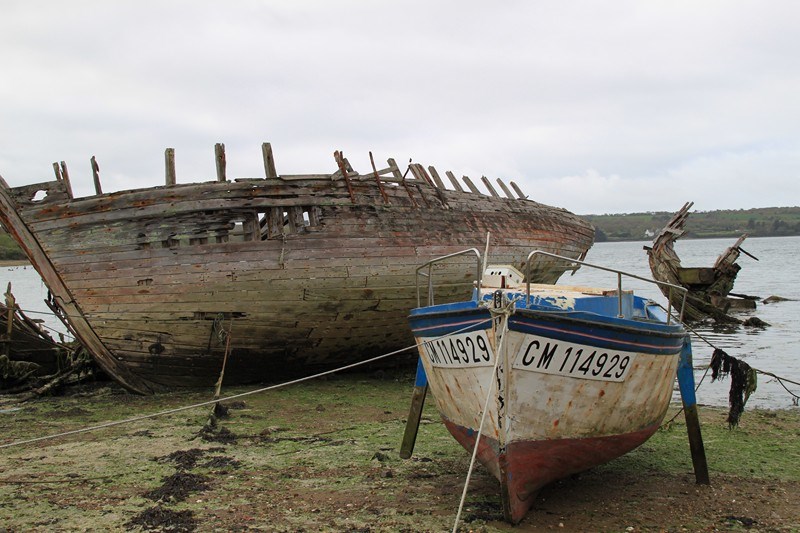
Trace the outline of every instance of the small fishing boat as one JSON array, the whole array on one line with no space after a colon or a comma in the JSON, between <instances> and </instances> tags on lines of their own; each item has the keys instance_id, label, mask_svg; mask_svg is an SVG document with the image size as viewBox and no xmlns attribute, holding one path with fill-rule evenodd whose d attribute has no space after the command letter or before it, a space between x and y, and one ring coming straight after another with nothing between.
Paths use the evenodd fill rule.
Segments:
<instances>
[{"instance_id":1,"label":"small fishing boat","mask_svg":"<svg viewBox=\"0 0 800 533\"><path fill-rule=\"evenodd\" d=\"M165 185L114 192L103 192L96 159L91 160L96 195L76 197L65 163L53 164L56 179L12 187L0 177L0 222L23 249L49 289L48 303L106 373L130 390L145 393L177 387L213 386L224 372L225 385L281 380L336 368L408 346L414 341L404 319L415 301L414 270L419 263L460 250L498 228L505 228L495 247L503 261L519 265L533 246L575 258L582 258L594 241L593 226L571 212L529 200L513 182L496 181L504 196L484 177L485 194L466 176L459 180L448 170L448 189L434 167L411 162L404 170L391 158L382 170L370 155L371 170L359 174L341 152L334 152L335 172L316 174L277 174L271 144L262 144L265 178L228 178L223 144L215 146L217 178L198 183L177 183L174 149L165 150ZM437 288L437 299L457 295L472 284L471 265L448 265L450 283ZM534 268L539 282L553 281L564 272L561 266L544 260Z\"/></svg>"},{"instance_id":2,"label":"small fishing boat","mask_svg":"<svg viewBox=\"0 0 800 533\"><path fill-rule=\"evenodd\" d=\"M630 277L656 284L650 280L536 250L528 255L525 274L511 265L482 267L479 252L475 248L460 254L476 254L478 280L471 299L455 303L430 304L412 310L408 319L418 344L424 379L416 386L429 387L447 430L499 480L505 519L517 524L526 514L540 488L554 481L617 458L645 442L658 428L668 408L682 352L687 351L688 337L680 321L670 317L674 310L622 288L622 278ZM605 270L617 277L615 286L609 289L529 283L527 269L543 257ZM434 267L458 254L429 262L418 269L419 278L427 278L428 295L432 295ZM400 456L409 457L417 429L408 429ZM414 404L418 412L425 397L416 395ZM686 293L682 287L667 286L677 293ZM414 406L408 424L414 425Z\"/></svg>"}]
</instances>

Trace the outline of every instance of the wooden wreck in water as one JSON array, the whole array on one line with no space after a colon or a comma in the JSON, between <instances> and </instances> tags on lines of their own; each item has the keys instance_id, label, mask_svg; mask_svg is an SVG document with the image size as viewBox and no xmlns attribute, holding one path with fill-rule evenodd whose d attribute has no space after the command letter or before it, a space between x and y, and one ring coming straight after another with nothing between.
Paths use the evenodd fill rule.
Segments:
<instances>
[{"instance_id":1,"label":"wooden wreck in water","mask_svg":"<svg viewBox=\"0 0 800 533\"><path fill-rule=\"evenodd\" d=\"M213 385L225 360L225 384L268 381L320 371L413 345L413 337L404 319L416 302L415 267L423 261L482 243L491 231L493 255L505 264L521 265L532 248L581 259L593 243L593 226L567 211L528 200L512 181L515 196L501 180L496 181L506 196L502 198L484 176L488 195L480 192L466 175L461 183L451 172L446 172L453 189L447 189L435 169L411 162L405 172L390 158L386 169L375 168L364 174L357 173L339 151L334 154L338 170L330 174L277 175L270 144L263 143L265 178L227 180L223 145L217 145L217 181L177 185L172 148L166 151L166 186L102 193L96 163L92 157L96 195L75 199L65 164L55 164L56 180L11 188L0 177L0 220L24 250L48 287L51 305L105 371L130 390L145 393L168 387ZM450 284L437 288L437 300L446 301L473 284L474 270L470 264L447 265ZM553 283L565 271L563 264L544 259L532 267L532 282Z\"/></svg>"},{"instance_id":2,"label":"wooden wreck in water","mask_svg":"<svg viewBox=\"0 0 800 533\"><path fill-rule=\"evenodd\" d=\"M712 267L684 267L674 248L674 242L686 233L684 227L693 203L688 201L670 220L662 230L655 236L652 247L645 247L647 252L652 275L655 280L685 287L688 291L686 296L685 319L692 321L702 320L709 317L717 321L736 323L741 321L727 314L730 309L755 309L755 298L732 294L734 283L741 266L736 263L741 253L754 257L740 247L747 235L743 235L720 255ZM672 305L680 305L677 294L670 295L664 285L659 286L666 297L672 297Z\"/></svg>"},{"instance_id":3,"label":"wooden wreck in water","mask_svg":"<svg viewBox=\"0 0 800 533\"><path fill-rule=\"evenodd\" d=\"M4 302L0 302L0 391L15 385L33 376L42 376L55 373L60 369L60 363L65 354L62 345L56 342L47 332L41 323L27 316L16 304L16 300L11 291L11 283L8 283Z\"/></svg>"}]
</instances>

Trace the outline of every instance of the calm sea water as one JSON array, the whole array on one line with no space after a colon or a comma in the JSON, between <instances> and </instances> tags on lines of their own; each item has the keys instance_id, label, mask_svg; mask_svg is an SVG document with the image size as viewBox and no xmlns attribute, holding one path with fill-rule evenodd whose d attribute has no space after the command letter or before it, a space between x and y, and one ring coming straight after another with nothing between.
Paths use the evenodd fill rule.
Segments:
<instances>
[{"instance_id":1,"label":"calm sea water","mask_svg":"<svg viewBox=\"0 0 800 533\"><path fill-rule=\"evenodd\" d=\"M762 297L781 296L791 301L758 306L756 310L742 313L741 318L754 315L772 325L766 329L739 327L717 330L709 326L698 327L692 339L696 380L700 380L710 361L713 349L709 344L722 349L732 356L745 361L752 367L800 382L800 360L793 349L800 345L800 275L796 267L800 260L800 237L749 238L742 247L756 257L758 262L742 254L738 262L742 267L737 278L734 292ZM12 282L12 290L19 304L31 318L40 318L53 330L64 333L67 329L52 314L44 303L47 290L35 270L30 266L0 267L0 279L4 292L8 282ZM647 256L643 246L650 242L626 242L622 243L598 243L589 252L586 261L650 278ZM681 240L676 243L676 250L684 266L711 266L722 251L734 243L735 239ZM792 397L778 383L764 375L759 375L758 389L747 403L748 407L778 408L793 407ZM698 403L725 407L728 402L729 379L712 383L709 372L697 392ZM616 287L615 275L584 267L574 275L562 277L562 283ZM634 280L624 286L663 302L663 298L656 287ZM795 394L800 394L800 386L789 385Z\"/></svg>"},{"instance_id":2,"label":"calm sea water","mask_svg":"<svg viewBox=\"0 0 800 533\"><path fill-rule=\"evenodd\" d=\"M697 334L692 336L695 376L698 383L709 364L713 349L709 344L722 349L730 355L746 362L753 367L800 383L800 359L794 349L800 345L800 272L797 268L800 258L800 237L778 237L774 238L748 238L741 247L759 260L757 261L742 254L737 262L741 267L733 292L765 298L772 295L781 296L792 300L773 304L758 304L756 310L736 314L743 319L753 315L772 325L764 329L739 326L722 330L705 325L694 328ZM651 242L624 242L620 243L598 243L587 253L587 262L626 271L650 279L651 275L644 246ZM735 243L735 239L715 239L687 240L676 241L675 248L684 267L710 267L724 250ZM792 396L778 383L770 377L759 374L758 388L748 401L747 407L780 408L793 407ZM729 379L711 382L710 371L697 391L698 403L725 407L728 403ZM561 283L616 286L616 276L593 269L583 268L572 277L566 276L561 279ZM630 285L624 282L623 288L632 288L661 302L666 302L659 290L650 284L634 280ZM800 394L800 386L788 385L795 394Z\"/></svg>"}]
</instances>

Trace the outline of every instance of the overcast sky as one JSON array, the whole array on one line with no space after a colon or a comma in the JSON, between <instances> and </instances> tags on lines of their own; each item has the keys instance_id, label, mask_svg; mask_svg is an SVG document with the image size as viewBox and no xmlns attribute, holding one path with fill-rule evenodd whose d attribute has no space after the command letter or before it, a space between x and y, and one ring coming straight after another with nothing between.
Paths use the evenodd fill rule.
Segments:
<instances>
[{"instance_id":1,"label":"overcast sky","mask_svg":"<svg viewBox=\"0 0 800 533\"><path fill-rule=\"evenodd\" d=\"M0 173L11 186L53 179L52 162L66 160L76 195L93 194L89 157L97 156L105 192L164 183L164 148L175 147L178 182L215 180L214 143L226 144L229 177L263 177L260 144L272 142L278 173L334 172L333 150L343 150L357 171L370 171L368 152L372 151L380 168L389 156L401 163L410 160L479 179L481 175L515 181L533 199L584 214L676 210L691 199L698 211L800 205L800 2L790 1L440 1L168 1L0 0Z\"/></svg>"}]
</instances>

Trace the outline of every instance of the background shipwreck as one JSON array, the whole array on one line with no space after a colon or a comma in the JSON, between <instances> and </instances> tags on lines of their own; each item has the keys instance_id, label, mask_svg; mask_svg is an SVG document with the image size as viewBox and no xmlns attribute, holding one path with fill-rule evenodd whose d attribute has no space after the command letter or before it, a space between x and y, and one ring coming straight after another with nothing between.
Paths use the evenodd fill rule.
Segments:
<instances>
[{"instance_id":1,"label":"background shipwreck","mask_svg":"<svg viewBox=\"0 0 800 533\"><path fill-rule=\"evenodd\" d=\"M432 258L484 243L487 232L492 234L492 256L502 263L520 265L533 248L573 258L583 257L593 242L593 226L569 212L528 200L513 182L514 193L499 179L502 197L485 177L481 179L489 194L482 194L467 176L460 181L449 171L450 190L433 167L413 163L403 172L391 158L387 167L362 174L355 172L341 153L335 152L337 170L331 174L277 175L270 145L263 144L265 178L226 179L224 147L217 144L217 180L203 183L176 184L173 151L167 148L165 186L103 194L96 163L92 157L96 195L74 199L65 163L55 164L56 180L10 188L3 180L0 184L0 220L26 253L51 292L50 304L105 371L130 390L147 393L168 386L206 386L215 383L226 358L225 383L255 382L308 373L414 345L404 317L416 303L414 267ZM447 266L452 283L439 288L437 302L460 293L475 280L474 265L468 262ZM567 266L543 260L533 268L533 282L555 282Z\"/></svg>"}]
</instances>

